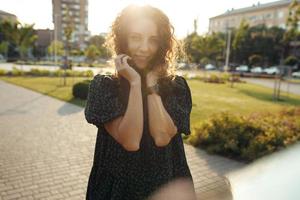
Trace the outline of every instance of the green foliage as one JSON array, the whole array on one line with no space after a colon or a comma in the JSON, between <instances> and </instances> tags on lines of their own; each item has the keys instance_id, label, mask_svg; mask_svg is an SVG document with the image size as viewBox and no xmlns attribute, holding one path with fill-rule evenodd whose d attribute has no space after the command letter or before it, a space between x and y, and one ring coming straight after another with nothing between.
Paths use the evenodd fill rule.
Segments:
<instances>
[{"instance_id":1,"label":"green foliage","mask_svg":"<svg viewBox=\"0 0 300 200\"><path fill-rule=\"evenodd\" d=\"M94 35L96 36L92 36L89 40L89 45L95 45L99 52L99 57L103 58L107 58L111 57L111 54L107 48L106 49L105 42L105 37L101 35Z\"/></svg>"},{"instance_id":2,"label":"green foliage","mask_svg":"<svg viewBox=\"0 0 300 200\"><path fill-rule=\"evenodd\" d=\"M14 76L21 76L25 74L26 73L21 70L15 67L14 66L10 74Z\"/></svg>"},{"instance_id":3,"label":"green foliage","mask_svg":"<svg viewBox=\"0 0 300 200\"><path fill-rule=\"evenodd\" d=\"M299 60L294 56L290 56L286 58L284 62L285 65L293 66L297 64Z\"/></svg>"},{"instance_id":4,"label":"green foliage","mask_svg":"<svg viewBox=\"0 0 300 200\"><path fill-rule=\"evenodd\" d=\"M75 98L79 98L83 100L86 100L87 98L89 85L91 81L90 80L87 80L74 84L72 91L72 93Z\"/></svg>"},{"instance_id":5,"label":"green foliage","mask_svg":"<svg viewBox=\"0 0 300 200\"><path fill-rule=\"evenodd\" d=\"M56 51L56 55L61 56L64 54L64 47L62 42L58 41L54 41L56 40L52 41L48 48L48 53L53 56L55 55L55 49Z\"/></svg>"},{"instance_id":6,"label":"green foliage","mask_svg":"<svg viewBox=\"0 0 300 200\"><path fill-rule=\"evenodd\" d=\"M39 76L49 76L51 74L49 70L41 69L32 68L28 74L30 75Z\"/></svg>"},{"instance_id":7,"label":"green foliage","mask_svg":"<svg viewBox=\"0 0 300 200\"><path fill-rule=\"evenodd\" d=\"M249 64L252 65L257 65L261 64L262 60L263 59L261 55L254 54L252 55L248 58L249 60Z\"/></svg>"},{"instance_id":8,"label":"green foliage","mask_svg":"<svg viewBox=\"0 0 300 200\"><path fill-rule=\"evenodd\" d=\"M2 54L7 55L8 51L9 47L8 49L9 45L10 44L6 41L2 41L0 44L0 54Z\"/></svg>"},{"instance_id":9,"label":"green foliage","mask_svg":"<svg viewBox=\"0 0 300 200\"><path fill-rule=\"evenodd\" d=\"M224 112L211 116L208 120L201 122L195 126L191 135L187 140L193 145L206 149L208 152L222 155L239 160L242 160L247 162L252 161L263 156L284 148L289 145L293 144L300 140L300 108L288 108L290 109L285 109L278 113L273 114L271 113L254 113L247 116L240 116L231 114L227 112Z\"/></svg>"},{"instance_id":10,"label":"green foliage","mask_svg":"<svg viewBox=\"0 0 300 200\"><path fill-rule=\"evenodd\" d=\"M91 45L87 47L85 51L85 55L88 59L90 62L91 63L98 57L100 53L96 46L95 45Z\"/></svg>"},{"instance_id":11,"label":"green foliage","mask_svg":"<svg viewBox=\"0 0 300 200\"><path fill-rule=\"evenodd\" d=\"M26 59L29 49L34 47L34 44L37 39L37 35L35 34L34 25L34 24L28 25L30 24L22 24L18 22L4 21L0 21L0 34L3 38L1 39L6 43L5 45L1 47L1 51L14 53L15 50L19 55L21 59Z\"/></svg>"},{"instance_id":12,"label":"green foliage","mask_svg":"<svg viewBox=\"0 0 300 200\"><path fill-rule=\"evenodd\" d=\"M188 78L190 77L186 76L187 79L194 79L203 80L204 82L213 83L225 83L230 81L237 82L244 82L239 78L241 77L237 76L231 77L233 76L229 73L211 73L207 75L202 77L198 76L192 78Z\"/></svg>"},{"instance_id":13,"label":"green foliage","mask_svg":"<svg viewBox=\"0 0 300 200\"><path fill-rule=\"evenodd\" d=\"M287 43L290 41L295 41L300 39L300 33L298 28L300 19L300 4L298 1L294 0L293 0L289 6L289 10L288 15L286 22L287 31L285 32L283 40Z\"/></svg>"},{"instance_id":14,"label":"green foliage","mask_svg":"<svg viewBox=\"0 0 300 200\"><path fill-rule=\"evenodd\" d=\"M7 73L7 71L3 69L0 69L0 76L6 75Z\"/></svg>"},{"instance_id":15,"label":"green foliage","mask_svg":"<svg viewBox=\"0 0 300 200\"><path fill-rule=\"evenodd\" d=\"M204 82L217 83L225 83L225 82L222 77L215 74L210 74L209 76L204 78Z\"/></svg>"},{"instance_id":16,"label":"green foliage","mask_svg":"<svg viewBox=\"0 0 300 200\"><path fill-rule=\"evenodd\" d=\"M9 74L13 76L29 75L32 76L50 76L59 77L64 76L64 74L66 71L66 76L69 77L93 77L94 75L92 70L83 71L79 71L69 70L69 69L65 71L60 69L53 71L48 70L44 69L33 68L28 72L24 72L14 67L12 71L10 73L3 71L5 70L0 71L0 76L1 74L2 73Z\"/></svg>"},{"instance_id":17,"label":"green foliage","mask_svg":"<svg viewBox=\"0 0 300 200\"><path fill-rule=\"evenodd\" d=\"M222 56L223 58L223 50L225 47L225 42L224 35L221 33L214 33L210 35L207 35L201 36L194 33L186 37L184 41L186 48L187 54L191 61L194 62L199 63L202 58L206 58L210 60L214 60L217 57L221 58Z\"/></svg>"}]
</instances>

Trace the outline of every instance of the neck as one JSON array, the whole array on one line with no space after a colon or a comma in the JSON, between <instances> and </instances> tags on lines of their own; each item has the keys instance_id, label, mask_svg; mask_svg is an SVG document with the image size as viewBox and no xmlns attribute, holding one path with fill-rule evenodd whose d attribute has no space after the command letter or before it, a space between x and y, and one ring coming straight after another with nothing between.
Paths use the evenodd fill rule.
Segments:
<instances>
[{"instance_id":1,"label":"neck","mask_svg":"<svg viewBox=\"0 0 300 200\"><path fill-rule=\"evenodd\" d=\"M138 73L139 73L141 77L145 77L148 72L147 68L145 68L141 69L137 67L133 67L137 72Z\"/></svg>"}]
</instances>

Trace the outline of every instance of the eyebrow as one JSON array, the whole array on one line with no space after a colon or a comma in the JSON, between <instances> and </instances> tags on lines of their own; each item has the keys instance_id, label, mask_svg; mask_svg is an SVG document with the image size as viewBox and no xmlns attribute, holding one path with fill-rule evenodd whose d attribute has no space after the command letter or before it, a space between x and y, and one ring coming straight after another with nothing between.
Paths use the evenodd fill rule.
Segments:
<instances>
[{"instance_id":1,"label":"eyebrow","mask_svg":"<svg viewBox=\"0 0 300 200\"><path fill-rule=\"evenodd\" d=\"M142 35L140 33L136 32L131 32L128 34L133 34ZM158 35L151 35L150 37L158 38Z\"/></svg>"}]
</instances>

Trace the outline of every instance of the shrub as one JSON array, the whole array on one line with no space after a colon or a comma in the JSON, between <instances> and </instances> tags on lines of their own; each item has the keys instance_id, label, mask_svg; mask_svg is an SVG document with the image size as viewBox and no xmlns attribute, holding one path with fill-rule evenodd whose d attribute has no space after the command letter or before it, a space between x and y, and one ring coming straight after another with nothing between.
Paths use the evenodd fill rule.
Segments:
<instances>
[{"instance_id":1,"label":"shrub","mask_svg":"<svg viewBox=\"0 0 300 200\"><path fill-rule=\"evenodd\" d=\"M30 75L37 76L49 76L51 73L49 70L43 69L32 68L28 74Z\"/></svg>"},{"instance_id":2,"label":"shrub","mask_svg":"<svg viewBox=\"0 0 300 200\"><path fill-rule=\"evenodd\" d=\"M74 84L72 91L72 93L75 98L79 98L85 100L87 99L89 84L90 84L90 80L87 80Z\"/></svg>"},{"instance_id":3,"label":"shrub","mask_svg":"<svg viewBox=\"0 0 300 200\"><path fill-rule=\"evenodd\" d=\"M294 56L290 56L288 57L284 60L284 64L286 65L293 66L297 64L298 63L298 59Z\"/></svg>"},{"instance_id":4,"label":"shrub","mask_svg":"<svg viewBox=\"0 0 300 200\"><path fill-rule=\"evenodd\" d=\"M25 74L22 70L18 69L15 67L14 66L11 72L11 75L16 76L20 76Z\"/></svg>"},{"instance_id":5,"label":"shrub","mask_svg":"<svg viewBox=\"0 0 300 200\"><path fill-rule=\"evenodd\" d=\"M7 71L3 69L0 69L0 76L6 75L7 73Z\"/></svg>"},{"instance_id":6,"label":"shrub","mask_svg":"<svg viewBox=\"0 0 300 200\"><path fill-rule=\"evenodd\" d=\"M187 140L190 144L206 149L208 152L222 155L239 160L249 162L266 155L286 147L300 140L300 108L294 108L290 109L284 110L276 114L266 113L256 113L246 116L241 116L235 115L225 112L215 115L205 121L200 123L194 127L192 134Z\"/></svg>"},{"instance_id":7,"label":"shrub","mask_svg":"<svg viewBox=\"0 0 300 200\"><path fill-rule=\"evenodd\" d=\"M222 77L219 76L215 74L210 74L209 76L204 78L204 82L215 83L225 83L225 82Z\"/></svg>"},{"instance_id":8,"label":"shrub","mask_svg":"<svg viewBox=\"0 0 300 200\"><path fill-rule=\"evenodd\" d=\"M58 76L59 77L64 75L64 70L58 69L57 71L56 69L53 73L54 76Z\"/></svg>"}]
</instances>

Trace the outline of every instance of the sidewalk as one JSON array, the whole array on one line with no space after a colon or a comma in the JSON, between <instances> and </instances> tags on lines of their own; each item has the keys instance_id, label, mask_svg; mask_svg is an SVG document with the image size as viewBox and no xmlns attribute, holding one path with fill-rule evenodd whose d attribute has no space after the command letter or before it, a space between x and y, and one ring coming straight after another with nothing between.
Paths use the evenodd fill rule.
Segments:
<instances>
[{"instance_id":1,"label":"sidewalk","mask_svg":"<svg viewBox=\"0 0 300 200\"><path fill-rule=\"evenodd\" d=\"M88 178L91 169L97 130L95 126L88 124L85 120L82 108L75 105L52 98L30 90L0 81L0 138L0 200L19 199L61 199L84 200L85 196ZM198 195L199 199L218 199L217 196L228 192L225 185L222 175L230 171L243 167L242 164L225 158L206 154L205 152L188 145L185 146L188 161L193 177L196 191Z\"/></svg>"}]
</instances>

